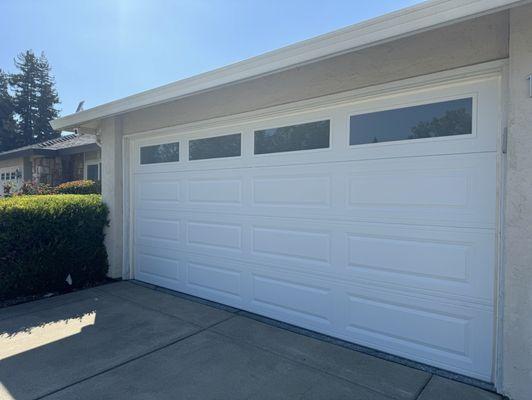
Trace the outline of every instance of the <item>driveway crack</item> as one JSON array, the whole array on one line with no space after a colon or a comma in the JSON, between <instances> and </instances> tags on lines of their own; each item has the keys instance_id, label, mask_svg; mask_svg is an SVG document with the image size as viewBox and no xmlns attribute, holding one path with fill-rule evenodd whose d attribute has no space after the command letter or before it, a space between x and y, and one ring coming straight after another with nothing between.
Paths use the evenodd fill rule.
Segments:
<instances>
[{"instance_id":1,"label":"driveway crack","mask_svg":"<svg viewBox=\"0 0 532 400\"><path fill-rule=\"evenodd\" d=\"M166 344L134 357L119 363L113 366L100 371L91 375L78 380L58 389L49 392L43 395L36 397L35 400L45 399L45 398L60 392L74 386L104 374L138 360L160 351L170 347L176 344L208 330L218 325L235 317L235 315L231 315L226 318L194 332L172 341Z\"/></svg>"}]
</instances>

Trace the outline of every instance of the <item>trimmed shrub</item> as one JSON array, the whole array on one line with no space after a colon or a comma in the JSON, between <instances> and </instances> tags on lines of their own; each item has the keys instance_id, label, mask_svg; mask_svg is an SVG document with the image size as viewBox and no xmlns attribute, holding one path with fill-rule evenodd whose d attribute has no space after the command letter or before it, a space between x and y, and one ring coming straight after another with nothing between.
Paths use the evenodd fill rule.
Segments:
<instances>
[{"instance_id":1,"label":"trimmed shrub","mask_svg":"<svg viewBox=\"0 0 532 400\"><path fill-rule=\"evenodd\" d=\"M98 195L44 195L40 196L19 196L0 200L0 301L17 297L42 294L89 286L104 280L108 269L107 253L104 244L104 228L108 223L108 210ZM70 274L71 286L66 280Z\"/></svg>"},{"instance_id":2,"label":"trimmed shrub","mask_svg":"<svg viewBox=\"0 0 532 400\"><path fill-rule=\"evenodd\" d=\"M14 194L19 195L40 195L53 194L54 188L49 185L42 183L28 182L24 182L20 189Z\"/></svg>"},{"instance_id":3,"label":"trimmed shrub","mask_svg":"<svg viewBox=\"0 0 532 400\"><path fill-rule=\"evenodd\" d=\"M80 180L68 182L61 184L54 188L54 192L57 194L101 194L101 187L100 183L89 180Z\"/></svg>"}]
</instances>

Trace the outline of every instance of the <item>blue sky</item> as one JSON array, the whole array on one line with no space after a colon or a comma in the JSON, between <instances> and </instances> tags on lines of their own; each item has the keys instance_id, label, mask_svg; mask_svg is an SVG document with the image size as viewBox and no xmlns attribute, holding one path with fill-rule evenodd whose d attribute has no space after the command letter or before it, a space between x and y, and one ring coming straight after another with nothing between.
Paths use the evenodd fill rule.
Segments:
<instances>
[{"instance_id":1,"label":"blue sky","mask_svg":"<svg viewBox=\"0 0 532 400\"><path fill-rule=\"evenodd\" d=\"M9 72L14 71L13 58L21 51L32 48L36 53L45 52L52 66L61 100L62 116L74 112L79 101L84 100L87 108L206 71L336 29L420 2L415 0L375 0L371 1L343 0L192 0L188 1L172 0L0 0L0 68Z\"/></svg>"}]
</instances>

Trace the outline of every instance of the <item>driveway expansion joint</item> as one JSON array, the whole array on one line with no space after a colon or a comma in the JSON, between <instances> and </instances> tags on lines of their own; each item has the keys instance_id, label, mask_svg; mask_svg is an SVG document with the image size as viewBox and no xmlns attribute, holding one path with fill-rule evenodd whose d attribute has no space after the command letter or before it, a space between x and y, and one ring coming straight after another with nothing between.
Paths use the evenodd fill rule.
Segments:
<instances>
[{"instance_id":1,"label":"driveway expansion joint","mask_svg":"<svg viewBox=\"0 0 532 400\"><path fill-rule=\"evenodd\" d=\"M45 394L37 397L33 400L41 400L74 386L107 373L150 355L158 352L206 331L217 325L234 318L234 315L231 316L192 333L184 336L176 340L174 340L166 344L150 350L147 352L131 358L115 365L78 380L58 389L56 389Z\"/></svg>"}]
</instances>

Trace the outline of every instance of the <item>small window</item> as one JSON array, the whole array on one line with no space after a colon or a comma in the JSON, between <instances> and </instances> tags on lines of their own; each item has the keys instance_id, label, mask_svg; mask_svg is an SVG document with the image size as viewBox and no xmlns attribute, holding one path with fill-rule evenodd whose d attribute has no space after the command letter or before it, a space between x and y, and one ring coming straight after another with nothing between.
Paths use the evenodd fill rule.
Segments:
<instances>
[{"instance_id":1,"label":"small window","mask_svg":"<svg viewBox=\"0 0 532 400\"><path fill-rule=\"evenodd\" d=\"M189 160L196 160L218 158L241 156L241 134L231 134L222 136L191 140L189 142Z\"/></svg>"},{"instance_id":2,"label":"small window","mask_svg":"<svg viewBox=\"0 0 532 400\"><path fill-rule=\"evenodd\" d=\"M140 164L151 164L160 163L175 162L179 161L179 142L175 142L171 143L156 145L141 147L140 152Z\"/></svg>"},{"instance_id":3,"label":"small window","mask_svg":"<svg viewBox=\"0 0 532 400\"><path fill-rule=\"evenodd\" d=\"M88 164L87 167L87 179L96 182L100 181L99 164Z\"/></svg>"},{"instance_id":4,"label":"small window","mask_svg":"<svg viewBox=\"0 0 532 400\"><path fill-rule=\"evenodd\" d=\"M325 148L329 148L330 126L330 120L321 121L290 126L268 129L255 131L254 136L254 154L263 154Z\"/></svg>"},{"instance_id":5,"label":"small window","mask_svg":"<svg viewBox=\"0 0 532 400\"><path fill-rule=\"evenodd\" d=\"M5 173L2 173L1 176L1 180L5 180Z\"/></svg>"},{"instance_id":6,"label":"small window","mask_svg":"<svg viewBox=\"0 0 532 400\"><path fill-rule=\"evenodd\" d=\"M363 144L395 141L472 134L472 98L463 99L440 102L416 106L357 115L350 117L350 145L358 145Z\"/></svg>"},{"instance_id":7,"label":"small window","mask_svg":"<svg viewBox=\"0 0 532 400\"><path fill-rule=\"evenodd\" d=\"M15 172L11 172L11 180L15 180L16 178L16 173Z\"/></svg>"}]
</instances>

